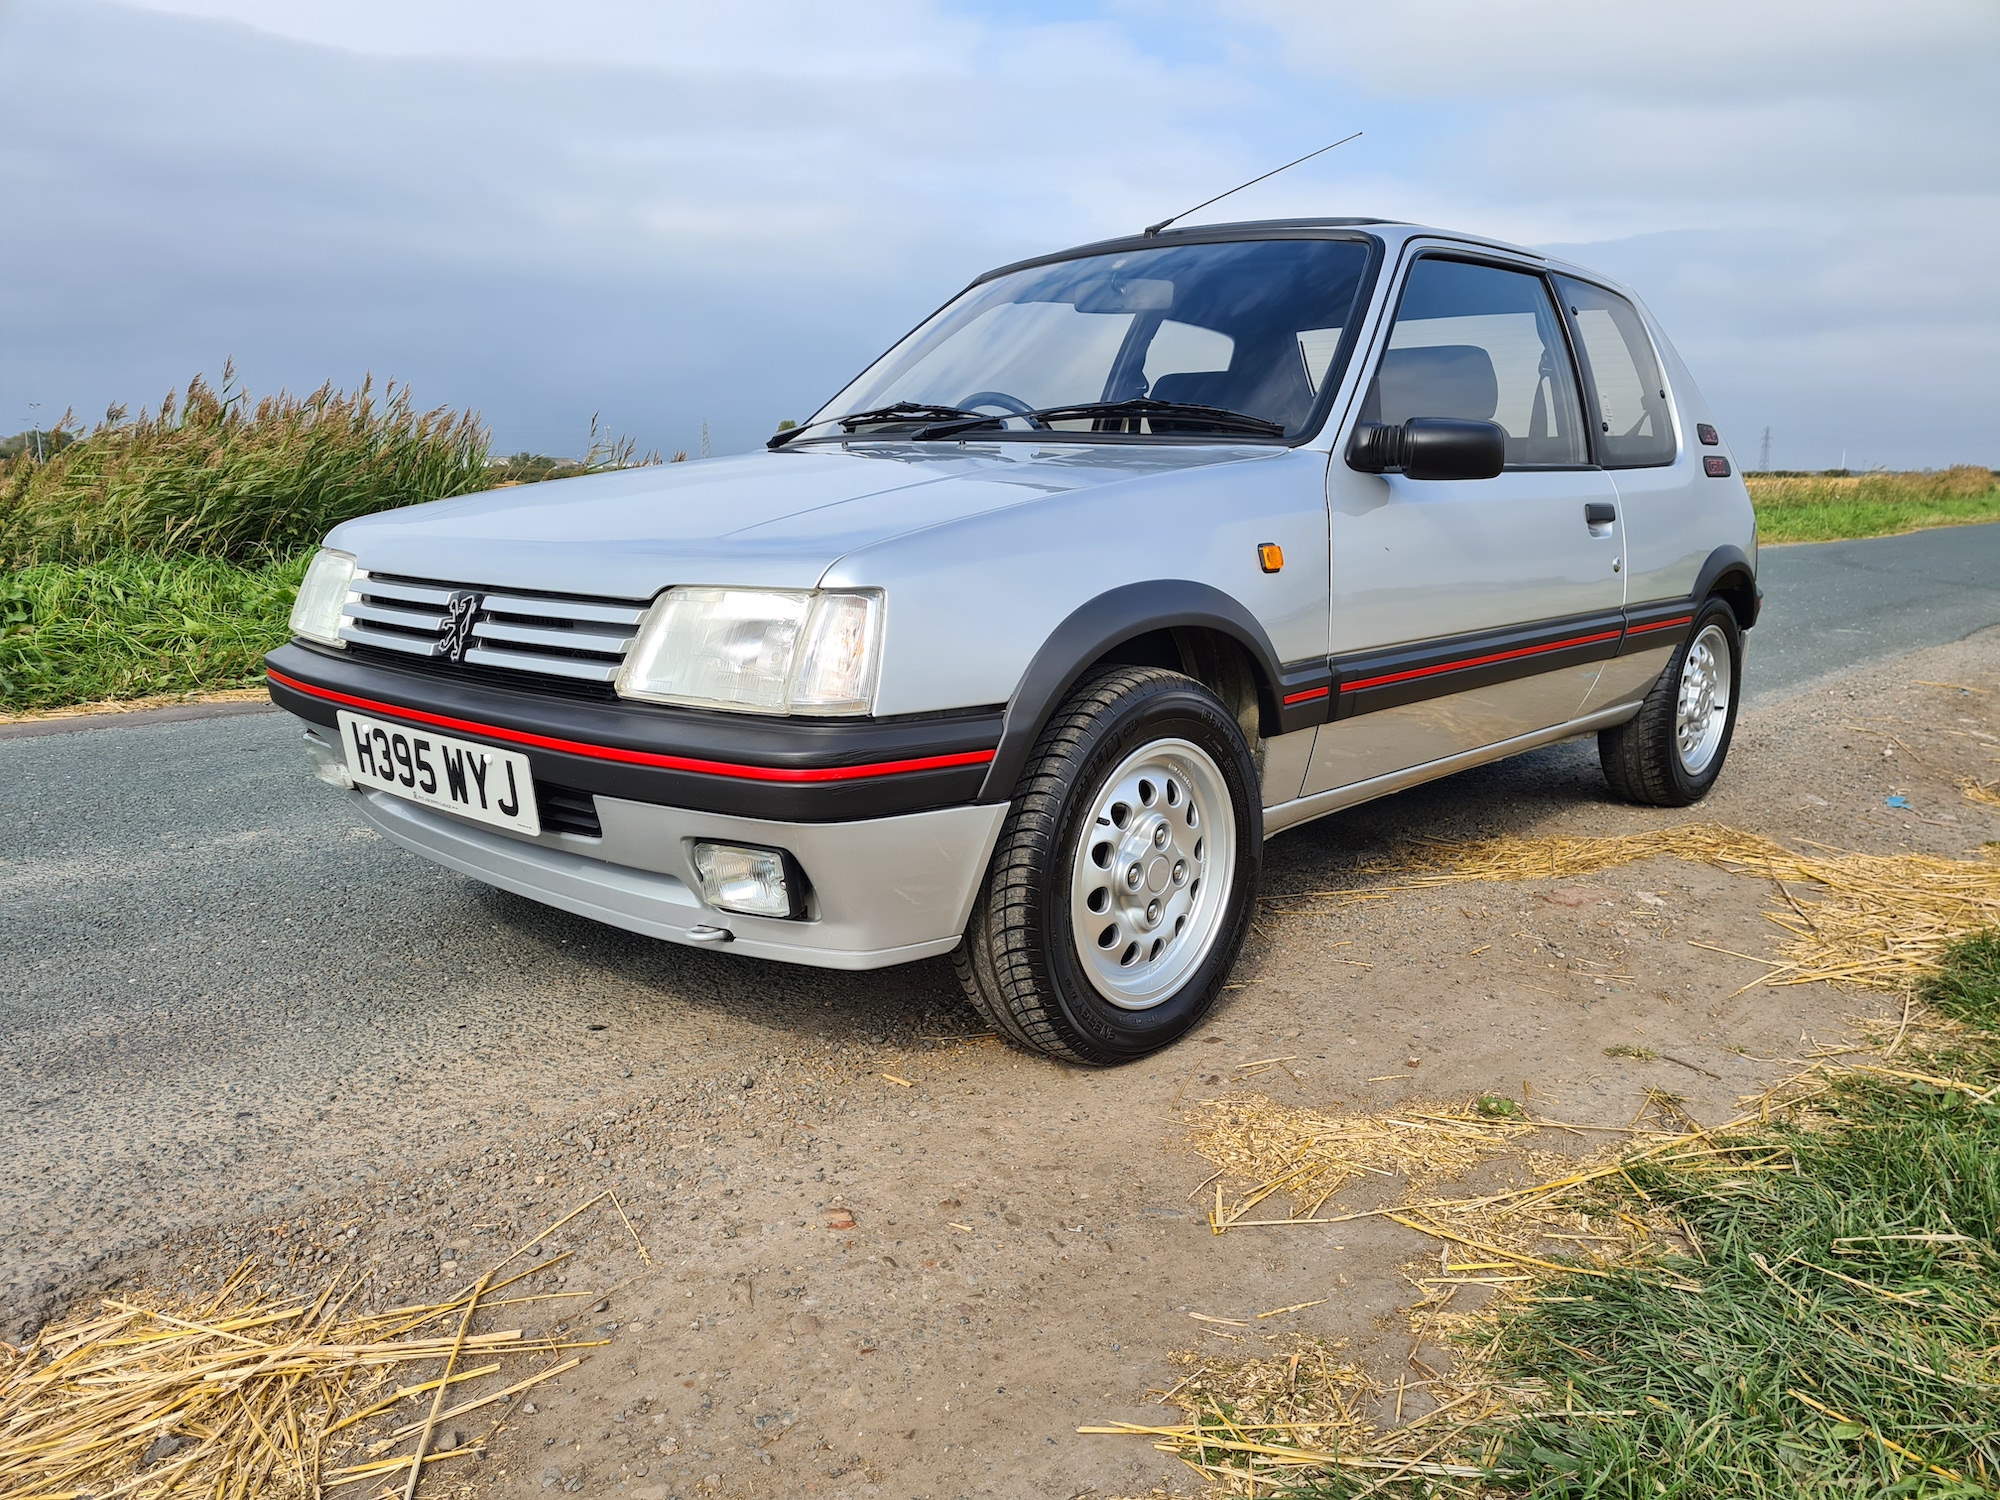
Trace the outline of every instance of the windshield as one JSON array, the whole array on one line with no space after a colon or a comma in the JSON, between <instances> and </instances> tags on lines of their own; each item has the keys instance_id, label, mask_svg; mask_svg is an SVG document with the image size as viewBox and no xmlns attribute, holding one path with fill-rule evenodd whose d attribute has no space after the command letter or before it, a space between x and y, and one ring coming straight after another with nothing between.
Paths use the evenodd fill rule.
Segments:
<instances>
[{"instance_id":1,"label":"windshield","mask_svg":"<svg viewBox=\"0 0 2000 1500\"><path fill-rule=\"evenodd\" d=\"M1008 415L1008 420L952 434L980 438L1047 432L1206 435L1262 430L1293 438L1303 432L1327 381L1365 269L1368 247L1353 240L1300 239L1181 245L1086 257L1021 270L971 288L888 352L817 414L804 437L905 436L952 412ZM1143 401L1182 408L1169 414L1154 406L1121 413L1057 413L1052 409ZM1189 408L1261 419L1252 429Z\"/></svg>"}]
</instances>

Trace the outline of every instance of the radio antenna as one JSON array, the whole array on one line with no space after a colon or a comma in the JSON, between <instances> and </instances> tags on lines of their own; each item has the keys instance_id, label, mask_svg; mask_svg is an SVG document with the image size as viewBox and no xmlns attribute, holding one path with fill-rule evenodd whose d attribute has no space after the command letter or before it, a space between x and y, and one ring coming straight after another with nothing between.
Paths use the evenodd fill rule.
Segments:
<instances>
[{"instance_id":1,"label":"radio antenna","mask_svg":"<svg viewBox=\"0 0 2000 1500\"><path fill-rule=\"evenodd\" d=\"M1361 136L1363 132L1357 131L1349 136L1329 144L1228 190L1189 209L1147 227L1143 232L1144 237L1152 237L1178 220L1281 173Z\"/></svg>"}]
</instances>

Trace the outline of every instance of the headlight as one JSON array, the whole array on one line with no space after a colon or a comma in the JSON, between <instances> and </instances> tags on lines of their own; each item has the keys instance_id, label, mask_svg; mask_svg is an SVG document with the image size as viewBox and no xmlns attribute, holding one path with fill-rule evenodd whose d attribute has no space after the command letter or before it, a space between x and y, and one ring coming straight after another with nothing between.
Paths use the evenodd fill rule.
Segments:
<instances>
[{"instance_id":1,"label":"headlight","mask_svg":"<svg viewBox=\"0 0 2000 1500\"><path fill-rule=\"evenodd\" d=\"M292 634L337 647L345 647L338 634L356 567L356 557L343 552L322 548L315 554L303 578L290 619Z\"/></svg>"},{"instance_id":2,"label":"headlight","mask_svg":"<svg viewBox=\"0 0 2000 1500\"><path fill-rule=\"evenodd\" d=\"M620 696L659 702L775 714L865 714L871 712L879 673L883 597L873 591L833 592L690 587L669 590L654 604L616 681Z\"/></svg>"}]
</instances>

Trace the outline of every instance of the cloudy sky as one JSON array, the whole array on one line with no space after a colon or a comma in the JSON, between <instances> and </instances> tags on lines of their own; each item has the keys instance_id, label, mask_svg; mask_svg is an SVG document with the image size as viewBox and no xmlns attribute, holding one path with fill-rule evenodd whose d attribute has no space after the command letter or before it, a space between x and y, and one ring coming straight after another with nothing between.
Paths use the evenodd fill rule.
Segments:
<instances>
[{"instance_id":1,"label":"cloudy sky","mask_svg":"<svg viewBox=\"0 0 2000 1500\"><path fill-rule=\"evenodd\" d=\"M647 446L696 448L706 418L718 453L751 447L784 416L801 416L976 272L1009 258L1130 230L1355 128L1364 138L1200 216L1215 219L1326 213L1413 217L1556 249L1633 284L1662 318L1717 408L1741 459L1753 463L1766 425L1778 466L2000 464L2000 11L1992 0L1515 0L1174 0L689 4L670 0L0 0L0 432L118 400L138 405L231 355L252 390L394 376L424 401L479 408L502 450L582 451L592 413Z\"/></svg>"}]
</instances>

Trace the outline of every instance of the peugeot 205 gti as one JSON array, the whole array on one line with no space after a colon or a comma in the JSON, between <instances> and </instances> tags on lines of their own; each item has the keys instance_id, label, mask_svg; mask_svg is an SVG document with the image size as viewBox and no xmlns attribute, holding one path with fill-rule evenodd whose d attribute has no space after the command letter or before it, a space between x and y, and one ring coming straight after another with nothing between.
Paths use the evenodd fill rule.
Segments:
<instances>
[{"instance_id":1,"label":"peugeot 205 gti","mask_svg":"<svg viewBox=\"0 0 2000 1500\"><path fill-rule=\"evenodd\" d=\"M645 935L796 963L866 969L950 953L972 1003L1014 1043L1088 1064L1135 1059L1180 1037L1212 1006L1245 939L1267 836L1376 796L1570 736L1595 732L1608 781L1628 799L1672 807L1703 797L1724 764L1738 707L1743 637L1759 609L1751 502L1688 371L1637 298L1590 271L1482 238L1372 220L1332 219L1209 226L1104 242L988 272L899 342L807 421L752 455L534 484L372 515L338 526L308 568L285 645L268 657L272 697L304 722L315 769L395 844L497 887Z\"/></svg>"}]
</instances>

